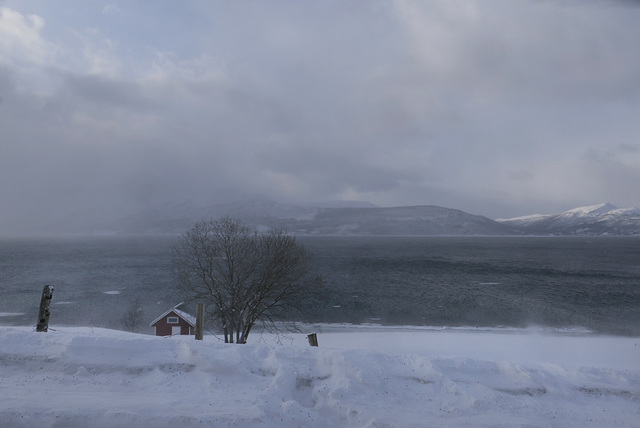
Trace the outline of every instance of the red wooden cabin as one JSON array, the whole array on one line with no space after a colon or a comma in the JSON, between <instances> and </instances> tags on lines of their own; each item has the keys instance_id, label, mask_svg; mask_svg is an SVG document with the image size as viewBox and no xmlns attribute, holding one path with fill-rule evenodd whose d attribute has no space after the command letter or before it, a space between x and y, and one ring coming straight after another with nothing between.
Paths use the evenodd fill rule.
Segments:
<instances>
[{"instance_id":1,"label":"red wooden cabin","mask_svg":"<svg viewBox=\"0 0 640 428\"><path fill-rule=\"evenodd\" d=\"M183 305L182 304L177 305L154 320L150 325L154 328L156 336L185 335L191 335L195 334L195 317L177 308Z\"/></svg>"}]
</instances>

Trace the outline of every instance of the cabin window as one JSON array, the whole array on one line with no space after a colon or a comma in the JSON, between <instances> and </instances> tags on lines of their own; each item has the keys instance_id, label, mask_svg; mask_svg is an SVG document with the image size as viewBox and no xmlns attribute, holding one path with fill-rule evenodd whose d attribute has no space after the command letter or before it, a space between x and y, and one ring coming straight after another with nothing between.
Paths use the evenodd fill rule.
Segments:
<instances>
[{"instance_id":1,"label":"cabin window","mask_svg":"<svg viewBox=\"0 0 640 428\"><path fill-rule=\"evenodd\" d=\"M172 324L179 324L178 317L173 316L175 317L167 317L167 323Z\"/></svg>"}]
</instances>

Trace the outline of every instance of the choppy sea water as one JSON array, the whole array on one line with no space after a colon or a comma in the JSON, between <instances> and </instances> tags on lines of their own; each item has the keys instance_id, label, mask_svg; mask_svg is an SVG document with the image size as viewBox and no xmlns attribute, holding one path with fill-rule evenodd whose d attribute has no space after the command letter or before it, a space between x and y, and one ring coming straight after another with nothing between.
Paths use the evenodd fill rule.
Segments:
<instances>
[{"instance_id":1,"label":"choppy sea water","mask_svg":"<svg viewBox=\"0 0 640 428\"><path fill-rule=\"evenodd\" d=\"M298 237L313 256L316 269L324 278L324 287L313 290L299 305L302 311L292 316L306 322L428 326L521 328L530 326L623 335L640 335L640 237ZM0 239L0 325L35 325L42 287L47 283L55 287L51 310L51 325L81 325L122 328L121 317L135 297L142 298L146 325L182 299L173 286L171 248L177 238L145 236L29 239Z\"/></svg>"}]
</instances>

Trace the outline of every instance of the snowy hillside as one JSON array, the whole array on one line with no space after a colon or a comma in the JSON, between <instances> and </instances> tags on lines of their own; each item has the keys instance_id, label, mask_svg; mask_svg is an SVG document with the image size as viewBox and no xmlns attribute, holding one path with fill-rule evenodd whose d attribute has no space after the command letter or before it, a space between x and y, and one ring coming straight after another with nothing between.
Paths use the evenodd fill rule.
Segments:
<instances>
[{"instance_id":1,"label":"snowy hillside","mask_svg":"<svg viewBox=\"0 0 640 428\"><path fill-rule=\"evenodd\" d=\"M226 345L207 335L201 343L188 336L162 338L94 328L61 328L41 334L24 327L0 327L0 427L170 427L174 426L295 427L553 426L562 427L637 427L640 402L640 345L638 338L615 338L576 334L451 330L400 329L320 330L318 348L310 348L301 334L277 346L272 336L254 337L255 343L244 345Z\"/></svg>"},{"instance_id":2,"label":"snowy hillside","mask_svg":"<svg viewBox=\"0 0 640 428\"><path fill-rule=\"evenodd\" d=\"M526 233L539 234L584 235L640 235L640 208L619 208L609 203L604 203L597 205L576 208L559 214L549 215L533 215L508 219L499 219L498 222L521 230Z\"/></svg>"}]
</instances>

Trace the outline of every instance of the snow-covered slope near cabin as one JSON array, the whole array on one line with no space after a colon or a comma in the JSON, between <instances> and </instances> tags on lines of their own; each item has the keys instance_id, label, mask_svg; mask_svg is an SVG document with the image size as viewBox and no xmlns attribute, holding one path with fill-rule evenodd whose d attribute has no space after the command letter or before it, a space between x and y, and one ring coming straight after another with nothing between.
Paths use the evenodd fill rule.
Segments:
<instances>
[{"instance_id":1,"label":"snow-covered slope near cabin","mask_svg":"<svg viewBox=\"0 0 640 428\"><path fill-rule=\"evenodd\" d=\"M198 342L190 336L158 337L92 328L61 328L41 334L26 328L0 326L0 426L9 428L152 427L158 428L215 426L254 427L364 427L485 426L636 427L640 400L640 349L637 338L613 338L576 335L547 335L523 332L425 331L363 331L319 333L320 348L310 348L301 334L286 346L274 345L272 336L262 338L272 343L224 344L209 336Z\"/></svg>"}]
</instances>

